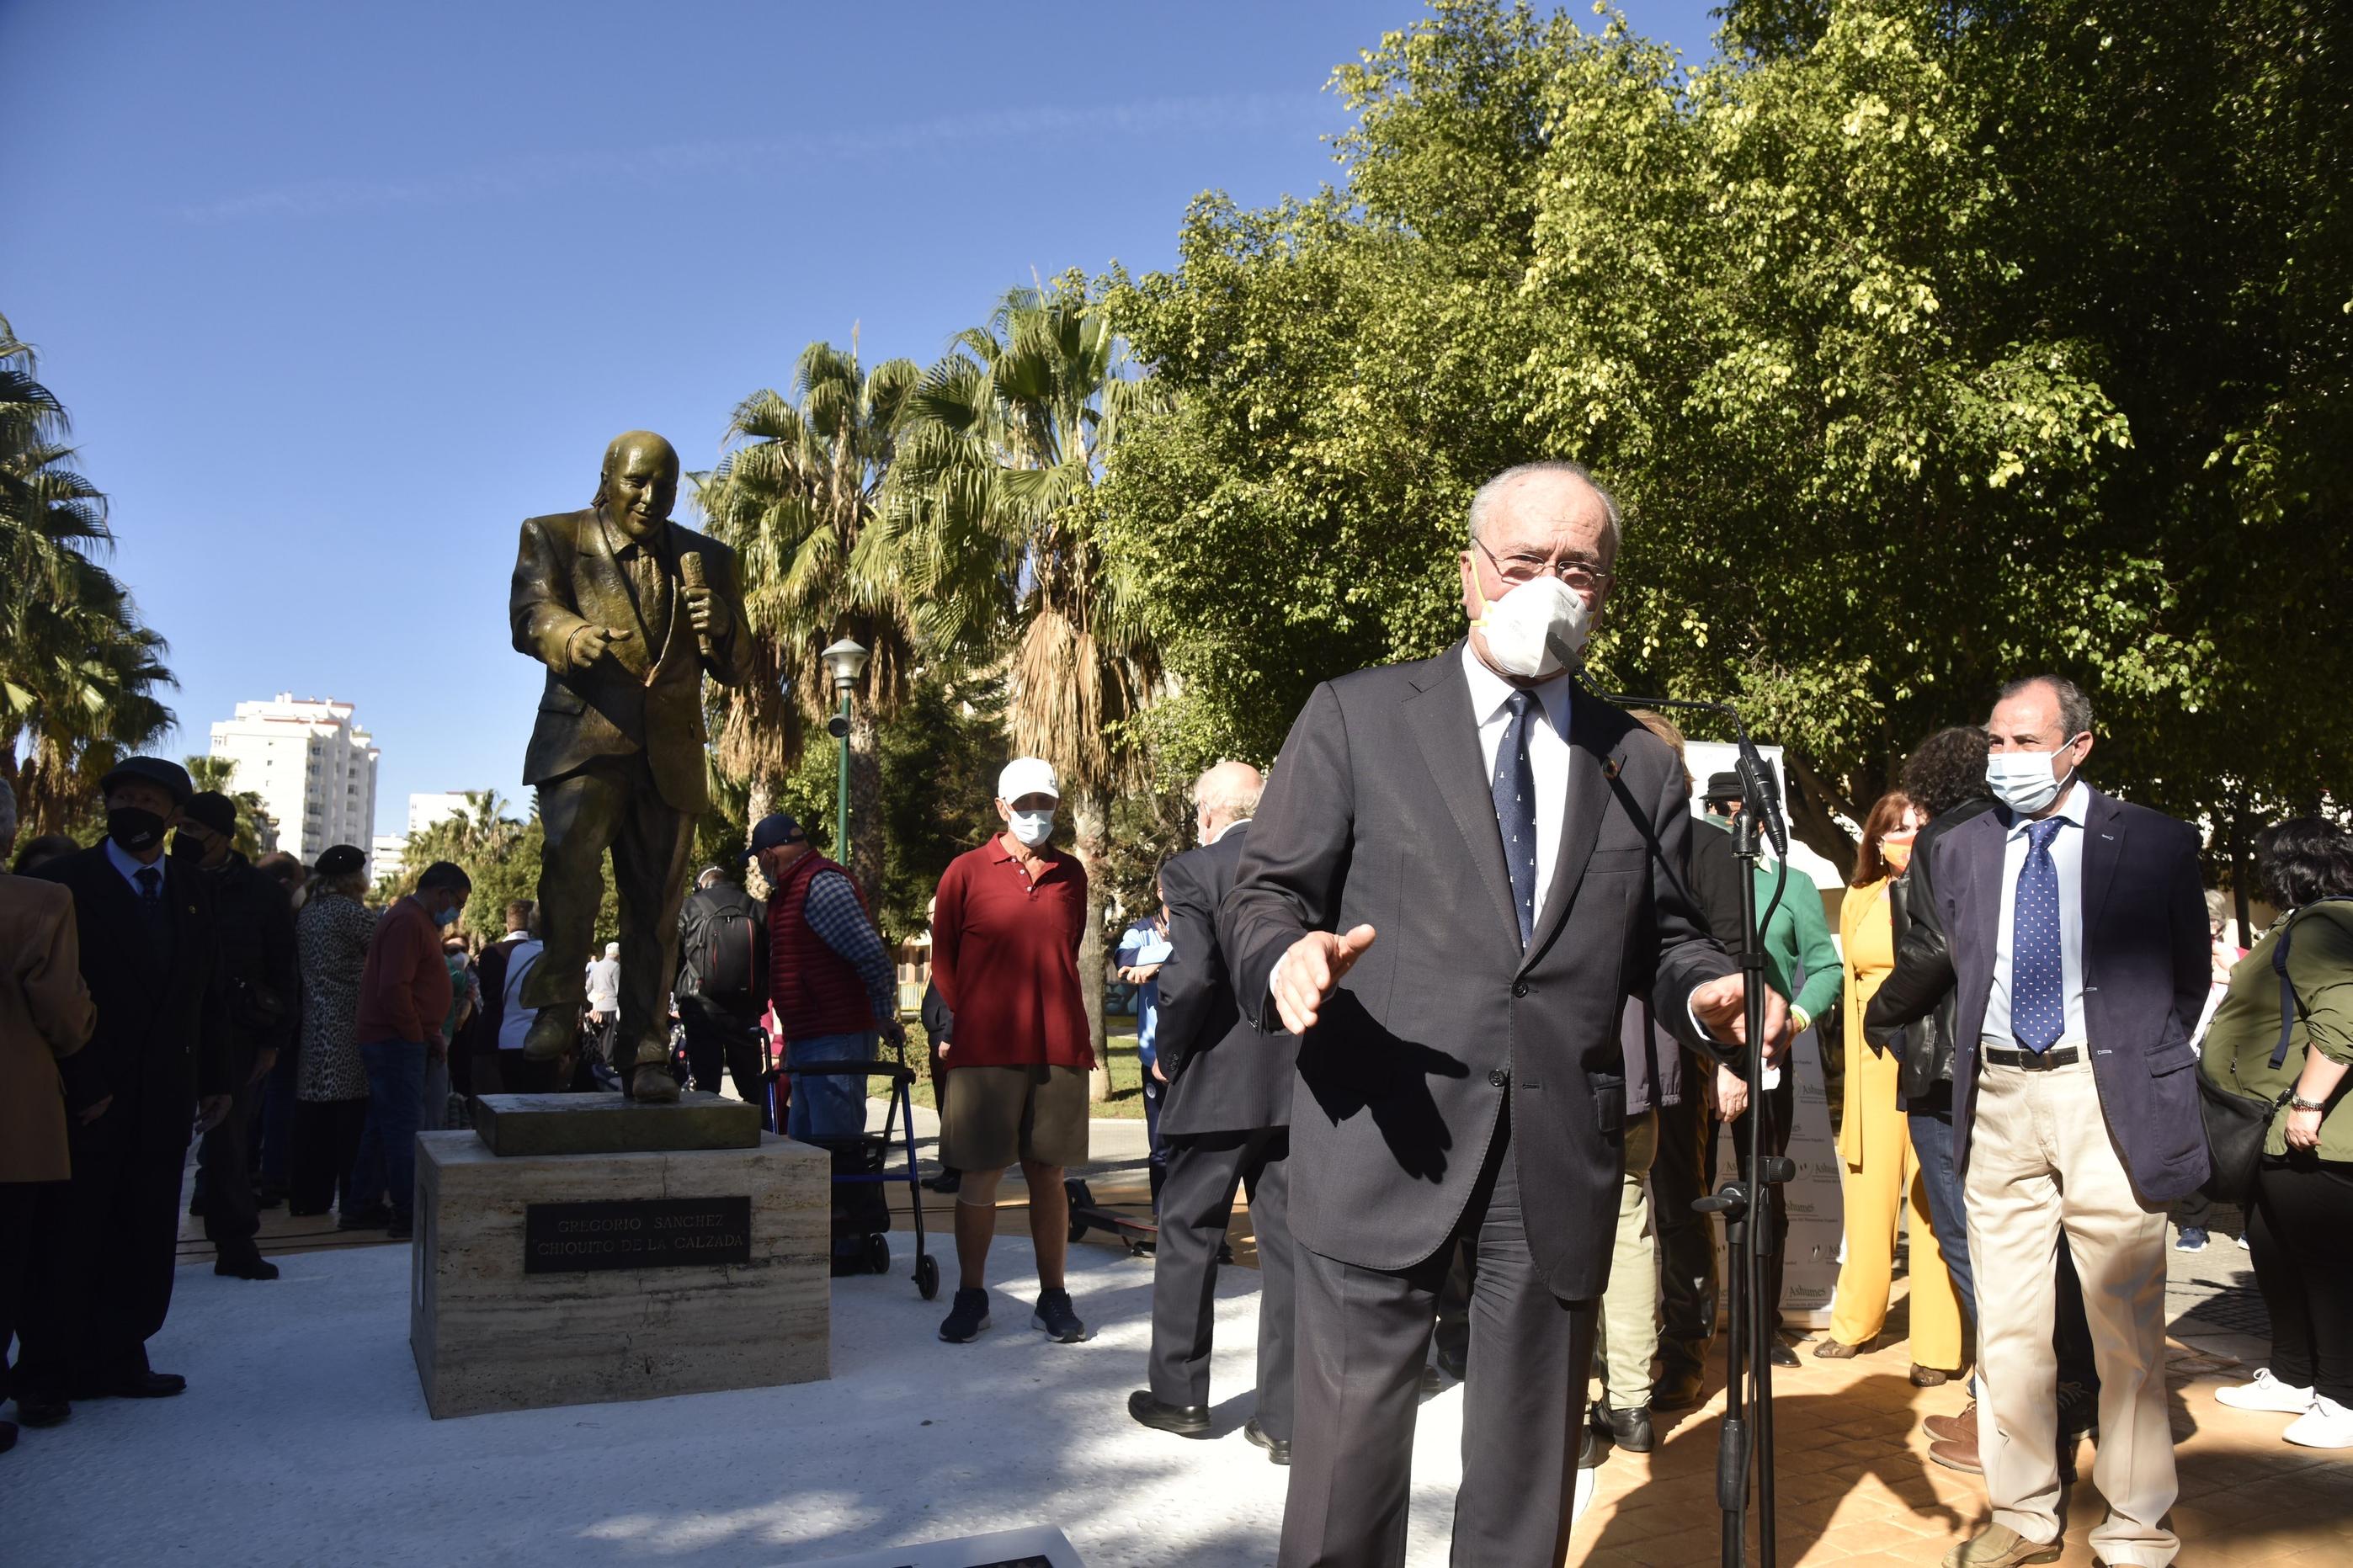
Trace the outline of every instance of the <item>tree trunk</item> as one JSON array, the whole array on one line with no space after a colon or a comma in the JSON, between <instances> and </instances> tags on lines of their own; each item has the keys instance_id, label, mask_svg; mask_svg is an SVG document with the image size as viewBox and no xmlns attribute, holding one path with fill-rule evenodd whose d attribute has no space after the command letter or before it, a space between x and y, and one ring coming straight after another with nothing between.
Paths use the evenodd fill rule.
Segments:
<instances>
[{"instance_id":1,"label":"tree trunk","mask_svg":"<svg viewBox=\"0 0 2353 1568\"><path fill-rule=\"evenodd\" d=\"M1846 809L1859 824L1864 813L1858 812L1796 753L1784 750L1783 762L1799 786L1793 799L1783 802L1788 828L1796 838L1832 863L1843 879L1853 876L1857 848L1832 816L1832 808Z\"/></svg>"},{"instance_id":2,"label":"tree trunk","mask_svg":"<svg viewBox=\"0 0 2353 1568\"><path fill-rule=\"evenodd\" d=\"M1103 921L1104 862L1107 847L1107 805L1101 795L1092 791L1073 791L1070 797L1075 849L1089 879L1089 897L1078 960L1079 975L1096 1067L1090 1076L1090 1099L1096 1103L1107 1100L1111 1095L1104 995L1107 980L1106 942Z\"/></svg>"},{"instance_id":3,"label":"tree trunk","mask_svg":"<svg viewBox=\"0 0 2353 1568\"><path fill-rule=\"evenodd\" d=\"M773 781L764 773L755 773L750 780L747 788L747 847L750 828L756 826L773 808L775 795ZM764 903L773 890L755 858L745 863L744 885L751 897Z\"/></svg>"}]
</instances>

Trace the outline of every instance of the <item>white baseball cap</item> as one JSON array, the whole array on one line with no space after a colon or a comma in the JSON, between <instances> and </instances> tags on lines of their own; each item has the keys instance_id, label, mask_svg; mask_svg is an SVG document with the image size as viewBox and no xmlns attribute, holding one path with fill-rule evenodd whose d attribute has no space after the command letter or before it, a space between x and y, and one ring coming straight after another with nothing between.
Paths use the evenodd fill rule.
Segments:
<instances>
[{"instance_id":1,"label":"white baseball cap","mask_svg":"<svg viewBox=\"0 0 2353 1568\"><path fill-rule=\"evenodd\" d=\"M1041 794L1059 799L1059 789L1054 770L1046 761L1032 757L1022 757L1010 762L1000 773L997 788L997 797L1008 802L1017 801L1029 795Z\"/></svg>"}]
</instances>

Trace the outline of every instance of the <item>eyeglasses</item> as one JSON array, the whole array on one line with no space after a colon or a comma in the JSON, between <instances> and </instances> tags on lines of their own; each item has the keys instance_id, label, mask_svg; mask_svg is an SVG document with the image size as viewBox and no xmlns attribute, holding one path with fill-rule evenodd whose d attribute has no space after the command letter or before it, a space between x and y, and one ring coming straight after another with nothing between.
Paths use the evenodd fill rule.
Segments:
<instances>
[{"instance_id":1,"label":"eyeglasses","mask_svg":"<svg viewBox=\"0 0 2353 1568\"><path fill-rule=\"evenodd\" d=\"M1519 553L1499 557L1481 540L1472 541L1490 560L1503 582L1515 587L1547 573L1556 575L1564 585L1582 595L1607 592L1614 582L1614 574L1588 561L1568 558L1554 561L1543 556Z\"/></svg>"}]
</instances>

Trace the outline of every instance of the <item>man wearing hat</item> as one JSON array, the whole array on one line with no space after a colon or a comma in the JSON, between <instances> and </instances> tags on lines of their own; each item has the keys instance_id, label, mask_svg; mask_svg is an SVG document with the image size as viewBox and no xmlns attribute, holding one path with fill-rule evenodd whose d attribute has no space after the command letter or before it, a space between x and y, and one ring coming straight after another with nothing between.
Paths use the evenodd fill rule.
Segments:
<instances>
[{"instance_id":1,"label":"man wearing hat","mask_svg":"<svg viewBox=\"0 0 2353 1568\"><path fill-rule=\"evenodd\" d=\"M1068 1213L1063 1170L1087 1158L1089 1073L1094 1064L1077 955L1089 915L1088 877L1078 860L1050 847L1060 792L1052 767L1039 758L1019 758L1002 770L995 805L1006 830L953 861L939 884L934 918L933 977L955 1019L955 1038L943 1053L954 1084L942 1118L941 1159L962 1173L955 1219L961 1284L940 1335L951 1342L968 1342L989 1324L985 1266L995 1226L996 1192L1004 1169L1018 1161L1025 1178L1040 1289L1031 1324L1061 1343L1086 1337L1065 1286Z\"/></svg>"},{"instance_id":2,"label":"man wearing hat","mask_svg":"<svg viewBox=\"0 0 2353 1568\"><path fill-rule=\"evenodd\" d=\"M794 816L778 812L755 824L745 858L757 859L773 889L766 909L768 998L786 1042L788 1068L798 1068L823 1063L872 1061L877 1031L902 1047L905 1032L898 1018L895 970L847 869L815 851ZM866 1079L843 1074L809 1076L793 1079L786 1131L795 1139L854 1138L865 1126ZM866 1226L843 1224L833 1244L837 1257L858 1257Z\"/></svg>"},{"instance_id":3,"label":"man wearing hat","mask_svg":"<svg viewBox=\"0 0 2353 1568\"><path fill-rule=\"evenodd\" d=\"M172 854L175 860L197 868L211 893L228 1026L233 1100L227 1117L205 1135L199 1152L197 1187L207 1237L216 1249L216 1273L255 1280L275 1279L279 1270L260 1256L254 1241L259 1224L255 1194L248 1174L248 1121L264 1078L294 1045L300 981L291 909L280 882L258 869L234 847L237 805L222 793L204 792L193 796L175 828Z\"/></svg>"},{"instance_id":4,"label":"man wearing hat","mask_svg":"<svg viewBox=\"0 0 2353 1568\"><path fill-rule=\"evenodd\" d=\"M183 1391L185 1378L150 1368L144 1344L164 1323L173 1289L182 1174L192 1127L214 1127L232 1108L230 1039L208 887L190 865L165 858L165 837L195 795L185 770L162 758L131 757L100 780L109 832L100 845L43 865L35 875L65 885L74 896L81 971L98 1014L90 1045L63 1062L72 1173L55 1230L37 1244L34 1300L16 1376L20 1420L37 1427L66 1419L69 1397L168 1397Z\"/></svg>"}]
</instances>

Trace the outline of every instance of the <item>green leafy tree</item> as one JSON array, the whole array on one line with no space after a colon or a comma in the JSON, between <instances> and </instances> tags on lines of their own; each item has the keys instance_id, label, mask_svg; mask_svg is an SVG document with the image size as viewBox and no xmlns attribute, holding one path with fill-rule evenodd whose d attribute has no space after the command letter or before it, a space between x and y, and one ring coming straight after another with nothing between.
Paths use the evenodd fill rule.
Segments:
<instances>
[{"instance_id":1,"label":"green leafy tree","mask_svg":"<svg viewBox=\"0 0 2353 1568\"><path fill-rule=\"evenodd\" d=\"M99 777L121 756L149 745L171 727L174 716L160 699L175 683L163 661L164 640L141 622L130 595L100 562L113 545L104 495L74 468L68 417L60 401L37 379L36 353L0 316L0 773L15 786L26 832L57 832L87 813Z\"/></svg>"},{"instance_id":2,"label":"green leafy tree","mask_svg":"<svg viewBox=\"0 0 2353 1568\"><path fill-rule=\"evenodd\" d=\"M986 327L966 330L909 401L889 512L896 559L909 584L919 629L930 648L982 661L1002 658L1008 738L1015 752L1042 757L1056 767L1077 854L1097 889L1103 889L1113 799L1143 782L1142 749L1128 728L1155 695L1161 676L1157 654L1123 572L1097 541L1101 484L1131 421L1155 395L1134 371L1109 315L1076 275L1007 295ZM1104 1057L1102 976L1106 971L1102 900L1094 899L1078 960L1098 1060ZM1099 1070L1097 1098L1109 1089Z\"/></svg>"},{"instance_id":3,"label":"green leafy tree","mask_svg":"<svg viewBox=\"0 0 2353 1568\"><path fill-rule=\"evenodd\" d=\"M810 343L795 370L795 401L764 389L736 406L719 467L697 481L697 499L713 536L737 549L755 647L753 677L738 689L713 689L718 719L714 755L723 774L747 785L750 819L765 815L777 784L799 765L809 721L822 724L837 707L837 694L818 655L845 636L870 650L864 700L853 702L849 730L852 843L840 851L858 879L870 890L881 886L885 852L878 734L904 700L913 659L909 609L886 531L875 526L877 504L890 471L903 411L921 373L910 360L861 367L853 343L849 353L824 342Z\"/></svg>"},{"instance_id":4,"label":"green leafy tree","mask_svg":"<svg viewBox=\"0 0 2353 1568\"><path fill-rule=\"evenodd\" d=\"M1982 715L2000 678L2045 667L2077 676L2105 708L2100 777L2156 805L2206 818L2346 795L2353 658L2330 605L2353 575L2347 530L2353 211L2344 201L2353 19L2293 0L1974 7L1878 0L1731 6L1724 57L1694 69L1612 19L1599 31L1474 0L1446 0L1334 79L1357 121L1341 145L1342 188L1258 213L1198 203L1175 274L1147 279L1113 303L1177 406L1137 430L1107 491L1105 537L1145 579L1185 696L1187 734L1263 756L1314 681L1356 663L1430 653L1460 632L1451 567L1471 489L1502 466L1540 456L1585 460L1616 488L1633 516L1593 675L1605 688L1737 697L1805 784L1796 825L1815 847L1843 859L1844 835L1924 732Z\"/></svg>"}]
</instances>

